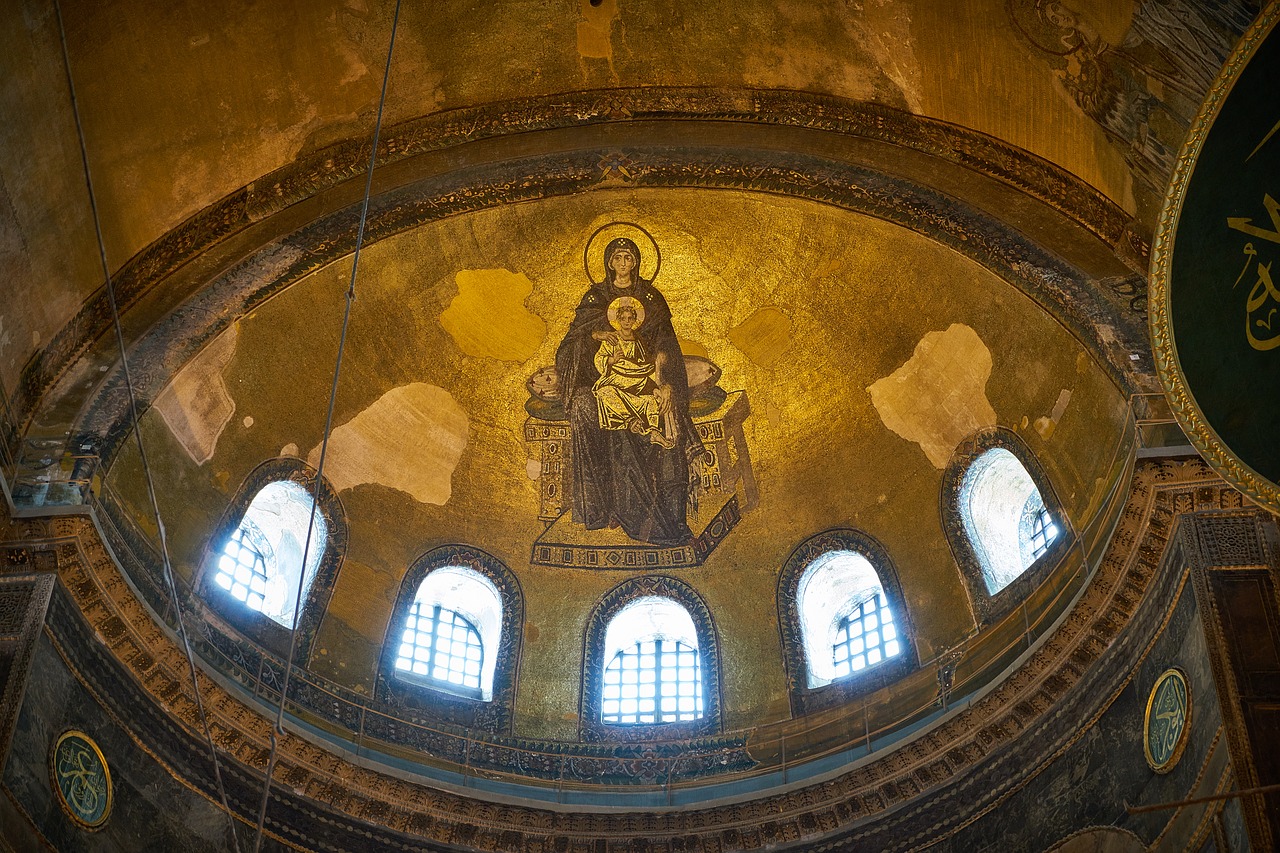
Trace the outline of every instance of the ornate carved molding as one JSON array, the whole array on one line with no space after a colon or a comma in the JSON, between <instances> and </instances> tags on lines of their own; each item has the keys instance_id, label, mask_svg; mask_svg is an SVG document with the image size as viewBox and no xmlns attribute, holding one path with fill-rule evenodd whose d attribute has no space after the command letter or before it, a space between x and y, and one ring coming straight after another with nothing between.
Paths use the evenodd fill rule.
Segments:
<instances>
[{"instance_id":1,"label":"ornate carved molding","mask_svg":"<svg viewBox=\"0 0 1280 853\"><path fill-rule=\"evenodd\" d=\"M858 530L833 529L806 539L791 554L780 572L777 589L779 628L793 716L797 717L846 703L856 696L869 694L919 666L912 619L901 589L896 569L886 549L873 537ZM808 687L808 669L798 601L800 582L807 568L822 555L837 550L853 551L865 557L875 570L895 621L901 645L900 655L860 672L817 688Z\"/></svg>"},{"instance_id":2,"label":"ornate carved molding","mask_svg":"<svg viewBox=\"0 0 1280 853\"><path fill-rule=\"evenodd\" d=\"M1006 614L1038 587L1067 554L1075 539L1075 532L1046 472L1022 439L1014 431L1001 427L990 427L969 436L957 446L943 474L940 496L941 523L968 594L970 608L979 627L990 624ZM1013 454L1030 476L1061 533L1041 556L1008 585L993 595L989 592L980 560L971 540L961 506L961 497L966 473L978 458L992 448L1001 448Z\"/></svg>"},{"instance_id":3,"label":"ornate carved molding","mask_svg":"<svg viewBox=\"0 0 1280 853\"><path fill-rule=\"evenodd\" d=\"M477 171L499 173L511 157L500 150L504 139L540 134L548 136L605 125L625 125L629 166L671 145L653 130L671 122L683 127L706 122L708 138L722 134L725 124L793 134L797 131L839 135L854 141L888 145L980 175L1035 199L1075 226L1095 236L1139 272L1146 269L1147 243L1120 207L1074 175L1026 151L977 132L882 105L805 92L694 87L651 87L566 93L450 110L405 122L385 132L378 159L379 168L419 159L422 169L400 168L412 182L436 167L429 155L457 146L484 144L497 148L474 156L491 160ZM264 224L272 215L359 176L368 160L367 141L349 140L312 153L224 197L152 243L118 270L113 279L122 311L138 306L158 285L198 256L216 250L226 253L220 264L245 260L230 244L251 230L262 231L264 244L280 236ZM110 326L106 296L101 291L84 304L76 315L25 368L14 394L14 421L24 427L55 382ZM727 149L715 145L709 154L689 160L686 179L665 184L650 174L637 185L715 185L752 189L756 164L769 168L763 145L736 151L736 159L749 162L746 170L718 164ZM608 163L613 147L586 152L595 173L584 185L559 180L542 165L503 183L501 191L514 200L578 191L616 176ZM1123 295L1080 281L1097 323L1116 329L1134 351L1143 351L1144 340L1125 333L1133 314ZM760 186L767 191L803 192L827 181L803 161L816 159L796 147L802 144L789 135L779 143L796 188ZM486 206L464 183L427 204L439 217ZM349 236L336 232L315 238L318 248L349 250ZM918 205L906 204L896 220L912 226ZM1114 365L1119 375L1129 376L1135 366L1125 361ZM843 165L887 178L864 162ZM387 236L387 229L373 228L367 242ZM893 168L894 160L881 154L869 159ZM491 177L467 177L477 188L491 182ZM838 194L826 192L818 199L839 205ZM968 255L966 240L954 240L952 247ZM919 186L902 176L892 179L909 186ZM706 184L689 181L705 176Z\"/></svg>"},{"instance_id":4,"label":"ornate carved molding","mask_svg":"<svg viewBox=\"0 0 1280 853\"><path fill-rule=\"evenodd\" d=\"M1183 578L1164 553L1178 513L1241 507L1241 497L1198 461L1146 463L1135 472L1129 497L1108 550L1079 600L1052 634L1004 682L903 745L884 751L834 778L742 802L680 810L568 812L544 806L501 805L440 790L356 764L292 733L282 737L277 777L307 802L284 799L280 808L306 808L332 844L339 836L398 849L411 843L490 850L590 850L597 839L648 838L651 850L717 851L803 843L806 849L902 849L949 835L984 814L1042 770L1096 721L1125 684L1166 620ZM155 705L187 752L187 763L174 763L179 771L200 765L203 748L182 655L137 598L85 519L64 518L14 523L12 533L29 552L51 554L78 614L68 614L81 629L92 651L120 664L143 704ZM261 709L202 675L201 686L219 748L234 760L234 773L250 779L264 767L271 724ZM518 745L503 744L509 775L523 770ZM85 680L108 677L97 663L79 672ZM421 760L439 765L459 756L422 754ZM208 785L208 777L191 770L190 784ZM652 761L637 744L637 755L617 760ZM72 644L72 638L55 626L55 639ZM529 750L527 761L544 760Z\"/></svg>"}]
</instances>

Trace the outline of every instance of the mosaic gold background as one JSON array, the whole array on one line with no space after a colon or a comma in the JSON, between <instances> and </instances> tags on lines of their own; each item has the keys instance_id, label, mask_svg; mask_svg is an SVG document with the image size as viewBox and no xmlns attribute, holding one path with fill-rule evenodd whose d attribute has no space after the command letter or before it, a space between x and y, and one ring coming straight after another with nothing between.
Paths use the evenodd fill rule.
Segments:
<instances>
[{"instance_id":1,"label":"mosaic gold background","mask_svg":"<svg viewBox=\"0 0 1280 853\"><path fill-rule=\"evenodd\" d=\"M531 542L541 533L534 468L521 436L527 376L551 361L586 284L581 251L594 228L613 219L643 222L664 250L658 285L672 306L677 334L688 352L703 352L723 368L721 388L746 390L753 410L745 429L761 500L701 567L679 573L705 597L720 631L727 729L773 721L789 715L776 619L776 577L789 552L802 540L832 526L856 526L882 541L897 565L923 660L971 633L974 621L938 518L940 467L927 455L990 419L1016 430L1040 458L1077 529L1097 510L1102 480L1121 430L1125 401L1079 342L1024 295L968 259L896 225L807 202L739 191L611 190L482 212L429 225L370 246L363 252L327 467L350 520L350 547L311 658L316 672L368 692L399 582L413 559L436 544L478 544L505 562L521 578L527 617L517 699L517 735L574 738L585 618L599 596L627 575L529 566ZM307 457L320 442L350 261L314 273L242 319L187 366L142 423L178 572L190 578L203 555L208 532L249 470L281 452ZM142 526L149 523L133 444L116 461L110 479ZM361 474L344 487L344 454L355 454Z\"/></svg>"}]
</instances>

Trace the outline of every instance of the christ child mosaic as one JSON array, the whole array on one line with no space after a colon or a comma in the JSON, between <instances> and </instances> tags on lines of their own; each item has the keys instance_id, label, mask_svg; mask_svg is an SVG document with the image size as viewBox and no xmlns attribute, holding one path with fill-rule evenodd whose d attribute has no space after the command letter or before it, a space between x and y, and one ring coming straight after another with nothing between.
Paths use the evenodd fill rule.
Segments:
<instances>
[{"instance_id":1,"label":"christ child mosaic","mask_svg":"<svg viewBox=\"0 0 1280 853\"><path fill-rule=\"evenodd\" d=\"M727 393L717 385L721 370L708 359L683 354L677 338L676 321L656 280L661 264L658 245L640 225L613 223L600 228L588 243L584 259L589 285L556 352L555 364L538 370L528 381L526 439L542 451L542 518L550 524L533 548L534 563L605 568L673 567L699 564L739 519L736 486L741 484L748 503L754 503L755 489L742 428L749 411L744 391ZM600 281L593 273L593 252L597 253Z\"/></svg>"}]
</instances>

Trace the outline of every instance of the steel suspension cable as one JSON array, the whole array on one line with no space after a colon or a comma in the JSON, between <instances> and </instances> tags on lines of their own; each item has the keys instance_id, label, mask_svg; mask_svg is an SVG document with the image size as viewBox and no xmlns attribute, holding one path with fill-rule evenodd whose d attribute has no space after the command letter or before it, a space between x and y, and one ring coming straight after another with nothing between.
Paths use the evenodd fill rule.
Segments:
<instances>
[{"instance_id":1,"label":"steel suspension cable","mask_svg":"<svg viewBox=\"0 0 1280 853\"><path fill-rule=\"evenodd\" d=\"M59 0L54 0L53 4L57 21L72 111L77 133L89 204L106 291L110 307L128 401L133 433L135 437L148 496L157 526L164 580L177 626L177 630L185 655L199 719L211 757L218 796L223 810L227 817L233 847L239 853L240 849L234 817L229 806L216 747L211 731L200 688L196 666L185 624L169 553L166 530L161 516L158 500L141 433L136 396L128 363L126 346L112 276L110 271L87 151L86 141L79 111L65 30Z\"/></svg>"},{"instance_id":2,"label":"steel suspension cable","mask_svg":"<svg viewBox=\"0 0 1280 853\"><path fill-rule=\"evenodd\" d=\"M314 480L309 520L303 549L302 564L294 605L290 641L275 719L270 735L270 748L257 820L253 852L260 851L274 771L278 758L279 739L285 735L284 718L297 643L297 629L300 621L307 566L311 548L316 515L321 497L324 467L332 428L343 358L354 301L358 267L364 240L374 172L402 0L397 0L394 11L369 158L342 324L329 398L326 418Z\"/></svg>"}]
</instances>

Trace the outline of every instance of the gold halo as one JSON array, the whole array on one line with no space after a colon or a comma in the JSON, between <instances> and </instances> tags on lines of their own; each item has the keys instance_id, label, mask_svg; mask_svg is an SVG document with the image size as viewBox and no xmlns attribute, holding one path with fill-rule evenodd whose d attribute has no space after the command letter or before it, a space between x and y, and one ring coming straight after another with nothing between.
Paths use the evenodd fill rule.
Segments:
<instances>
[{"instance_id":1,"label":"gold halo","mask_svg":"<svg viewBox=\"0 0 1280 853\"><path fill-rule=\"evenodd\" d=\"M635 309L637 321L636 328L639 328L643 324L645 316L645 310L643 305L638 299L628 296L623 296L615 299L611 302L607 310L607 315L609 323L614 330L620 330L616 317L618 309L624 305L632 307Z\"/></svg>"},{"instance_id":2,"label":"gold halo","mask_svg":"<svg viewBox=\"0 0 1280 853\"><path fill-rule=\"evenodd\" d=\"M592 250L602 236L604 247L615 238L626 237L636 242L642 256L641 267L637 272L640 277L652 282L657 276L661 266L661 254L656 241L648 231L636 223L624 221L617 221L604 224L596 229L588 240L584 249L584 266L588 279L593 284L600 284L605 280L604 255L603 248L593 256ZM651 251L645 251L646 244L650 247Z\"/></svg>"}]
</instances>

